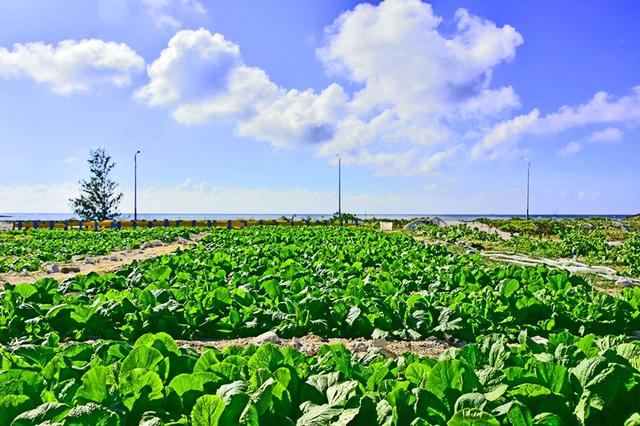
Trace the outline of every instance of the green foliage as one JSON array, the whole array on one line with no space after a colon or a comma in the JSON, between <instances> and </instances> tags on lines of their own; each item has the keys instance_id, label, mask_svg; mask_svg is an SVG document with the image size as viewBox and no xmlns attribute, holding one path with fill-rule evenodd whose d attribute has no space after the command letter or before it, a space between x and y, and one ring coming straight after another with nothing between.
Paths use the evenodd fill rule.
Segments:
<instances>
[{"instance_id":1,"label":"green foliage","mask_svg":"<svg viewBox=\"0 0 640 426\"><path fill-rule=\"evenodd\" d=\"M640 399L640 372L637 368L640 350L639 342L619 343L616 338L588 336L581 338L565 333L550 335L549 343L542 345L522 335L518 344L507 345L504 336L492 335L477 343L445 352L439 359L422 358L410 353L388 359L376 349L363 353L350 353L340 345L320 347L318 356L305 355L290 348L282 349L270 344L259 347L229 347L223 350L209 349L200 354L188 348L179 348L167 335L144 335L133 345L119 341L5 347L0 348L0 363L4 372L0 379L0 420L7 425L57 424L68 425L191 424L195 426L224 425L452 425L568 425L637 424ZM149 363L149 357L131 355L137 350L150 350L159 341L166 349L157 362ZM57 361L60 369L53 377L39 366ZM232 378L224 372L232 365L238 370ZM158 373L158 365L165 365L167 374ZM206 363L208 372L197 371Z\"/></svg>"},{"instance_id":2,"label":"green foliage","mask_svg":"<svg viewBox=\"0 0 640 426\"><path fill-rule=\"evenodd\" d=\"M357 337L414 340L433 336L471 341L489 333L500 332L515 338L523 329L542 336L565 329L575 334L596 333L631 334L640 327L637 308L640 295L628 290L620 298L597 292L583 279L543 267L535 268L487 266L478 258L454 255L444 247L425 245L404 234L374 232L356 228L302 227L252 227L234 231L216 230L189 249L165 256L129 264L116 273L77 276L62 283L49 279L26 285L6 285L0 301L0 343L10 343L14 338L38 342L54 330L64 338L79 340L91 338L134 339L145 333L162 331L175 338L220 338L254 336L273 329L282 337L300 336L310 333L330 337ZM159 350L160 342L152 345Z\"/></svg>"},{"instance_id":3,"label":"green foliage","mask_svg":"<svg viewBox=\"0 0 640 426\"><path fill-rule=\"evenodd\" d=\"M640 276L640 234L634 234L624 242L620 250L620 261L629 268L630 273L635 276Z\"/></svg>"},{"instance_id":4,"label":"green foliage","mask_svg":"<svg viewBox=\"0 0 640 426\"><path fill-rule=\"evenodd\" d=\"M108 177L115 165L111 158L106 152L104 148L98 148L91 151L88 162L90 166L90 176L89 180L80 180L81 193L78 197L69 200L75 214L84 220L104 220L111 219L117 216L117 209L124 194L116 192L117 187L117 183Z\"/></svg>"},{"instance_id":5,"label":"green foliage","mask_svg":"<svg viewBox=\"0 0 640 426\"><path fill-rule=\"evenodd\" d=\"M546 219L538 219L526 220L514 218L510 219L479 219L479 221L503 231L512 233L513 237L504 243L505 248L520 253L555 258L576 256L581 259L591 263L602 263L617 267L625 274L640 277L640 223L636 218L632 218L622 221L594 217L587 219L564 219L560 220Z\"/></svg>"},{"instance_id":6,"label":"green foliage","mask_svg":"<svg viewBox=\"0 0 640 426\"><path fill-rule=\"evenodd\" d=\"M0 233L0 273L11 271L34 271L40 269L45 262L62 262L71 260L72 256L89 255L104 255L117 250L138 248L145 242L156 240L171 242L180 237L187 238L194 233L202 232L204 228L191 228L183 227L175 228L144 228L113 230L106 230L98 232L70 230L49 230L45 229L20 231L9 231Z\"/></svg>"},{"instance_id":7,"label":"green foliage","mask_svg":"<svg viewBox=\"0 0 640 426\"><path fill-rule=\"evenodd\" d=\"M441 227L434 225L419 225L416 229L417 233L425 236L430 239L444 241L448 243L456 243L462 241L481 241L496 242L501 240L497 234L484 231L473 228L465 224L461 224L452 226Z\"/></svg>"}]
</instances>

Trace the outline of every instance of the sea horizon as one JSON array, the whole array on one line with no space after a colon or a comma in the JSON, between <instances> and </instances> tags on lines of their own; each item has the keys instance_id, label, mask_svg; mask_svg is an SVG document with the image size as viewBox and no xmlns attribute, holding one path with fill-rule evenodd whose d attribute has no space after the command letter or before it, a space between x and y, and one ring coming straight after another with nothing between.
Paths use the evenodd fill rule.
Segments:
<instances>
[{"instance_id":1,"label":"sea horizon","mask_svg":"<svg viewBox=\"0 0 640 426\"><path fill-rule=\"evenodd\" d=\"M283 217L300 219L307 218L314 220L322 220L331 218L335 214L325 213L256 213L245 212L241 213L138 213L138 220L161 220L165 219L176 220L214 220L237 219L277 219ZM491 218L495 219L508 218L526 218L526 214L494 213L484 213L465 214L443 213L355 213L353 214L360 219L404 219L418 217L439 217L445 220L474 220L480 218ZM0 216L0 221L47 221L52 220L56 221L80 218L72 213L22 213L2 212ZM603 214L599 213L583 214L567 214L553 213L551 214L530 214L529 217L533 219L553 219L603 217L611 219L623 219L636 214ZM116 218L120 220L132 220L134 213L121 213Z\"/></svg>"}]
</instances>

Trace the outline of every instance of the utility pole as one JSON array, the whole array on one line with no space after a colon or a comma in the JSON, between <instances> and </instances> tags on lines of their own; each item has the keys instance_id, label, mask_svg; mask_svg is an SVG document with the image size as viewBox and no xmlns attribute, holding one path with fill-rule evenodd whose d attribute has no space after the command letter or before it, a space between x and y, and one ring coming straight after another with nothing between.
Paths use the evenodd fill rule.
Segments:
<instances>
[{"instance_id":1,"label":"utility pole","mask_svg":"<svg viewBox=\"0 0 640 426\"><path fill-rule=\"evenodd\" d=\"M341 227L343 225L343 221L341 213L341 158L339 153L338 156L338 205L339 223Z\"/></svg>"},{"instance_id":2,"label":"utility pole","mask_svg":"<svg viewBox=\"0 0 640 426\"><path fill-rule=\"evenodd\" d=\"M530 216L529 214L530 192L530 167L531 163L529 158L525 157L522 157L523 160L527 161L527 176L526 197L526 218L528 221Z\"/></svg>"},{"instance_id":3,"label":"utility pole","mask_svg":"<svg viewBox=\"0 0 640 426\"><path fill-rule=\"evenodd\" d=\"M134 155L134 221L137 221L137 155L141 153L139 149Z\"/></svg>"}]
</instances>

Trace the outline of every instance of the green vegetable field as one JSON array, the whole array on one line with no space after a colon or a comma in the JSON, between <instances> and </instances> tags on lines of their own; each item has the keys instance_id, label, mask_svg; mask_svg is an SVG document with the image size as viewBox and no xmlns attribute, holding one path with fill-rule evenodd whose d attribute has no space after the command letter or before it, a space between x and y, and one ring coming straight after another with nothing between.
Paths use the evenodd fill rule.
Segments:
<instances>
[{"instance_id":1,"label":"green vegetable field","mask_svg":"<svg viewBox=\"0 0 640 426\"><path fill-rule=\"evenodd\" d=\"M10 231L0 233L0 273L11 271L32 271L40 269L44 262L61 261L67 261L77 255L104 255L116 250L138 248L142 243L154 240L160 240L164 242L171 242L180 237L186 237L197 232L202 232L203 228L184 228L145 228L118 230L107 230L99 232L81 231L48 230Z\"/></svg>"},{"instance_id":2,"label":"green vegetable field","mask_svg":"<svg viewBox=\"0 0 640 426\"><path fill-rule=\"evenodd\" d=\"M596 290L582 278L554 269L485 264L478 256L459 255L442 246L425 244L404 233L384 233L356 227L249 227L238 230L214 229L196 244L172 254L129 264L112 273L80 275L60 282L47 277L35 283L5 284L0 296L0 424L15 425L339 425L640 425L640 288L626 288L614 296ZM175 341L252 337L273 330L281 337L317 336L413 341L435 337L452 345L437 360L407 353L392 358L374 346L366 352L352 352L339 345L324 345L314 356L271 344L200 351ZM13 235L0 243L15 247L30 240Z\"/></svg>"}]
</instances>

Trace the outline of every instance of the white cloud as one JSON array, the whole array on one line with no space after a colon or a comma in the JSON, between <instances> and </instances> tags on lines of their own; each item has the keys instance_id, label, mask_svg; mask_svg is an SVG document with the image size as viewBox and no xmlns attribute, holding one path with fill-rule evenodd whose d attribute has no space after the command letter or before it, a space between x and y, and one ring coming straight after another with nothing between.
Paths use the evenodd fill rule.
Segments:
<instances>
[{"instance_id":1,"label":"white cloud","mask_svg":"<svg viewBox=\"0 0 640 426\"><path fill-rule=\"evenodd\" d=\"M359 113L374 111L382 106L391 105L401 117L412 117L423 114L450 114L463 103L481 94L487 88L490 81L492 67L513 57L516 47L522 43L522 37L510 26L499 28L492 23L471 15L463 9L456 12L457 30L450 38L437 31L442 19L434 15L431 6L418 0L388 0L378 5L360 4L354 10L343 13L327 31L328 44L317 51L330 73L342 75L364 86L356 95L353 106Z\"/></svg>"},{"instance_id":2,"label":"white cloud","mask_svg":"<svg viewBox=\"0 0 640 426\"><path fill-rule=\"evenodd\" d=\"M241 61L239 47L228 41L220 34L211 34L208 30L201 29L196 31L180 31L171 38L166 49L162 51L159 57L146 69L150 79L149 84L137 90L135 96L153 106L168 105L178 102L189 102L196 101L208 95L214 95L226 89L230 72L241 66Z\"/></svg>"},{"instance_id":3,"label":"white cloud","mask_svg":"<svg viewBox=\"0 0 640 426\"><path fill-rule=\"evenodd\" d=\"M24 44L16 43L11 50L0 46L0 78L13 78L28 77L51 88L54 93L68 95L77 92L85 92L101 86L125 86L131 84L131 75L140 71L144 68L144 59L138 55L127 45L95 39L87 39L79 41L66 40L59 43L55 46L38 42Z\"/></svg>"},{"instance_id":4,"label":"white cloud","mask_svg":"<svg viewBox=\"0 0 640 426\"><path fill-rule=\"evenodd\" d=\"M69 211L69 198L77 195L78 185L68 182L62 182L62 183L23 185L0 186L0 212L37 212L46 213L65 212Z\"/></svg>"},{"instance_id":5,"label":"white cloud","mask_svg":"<svg viewBox=\"0 0 640 426\"><path fill-rule=\"evenodd\" d=\"M562 156L567 156L576 154L582 150L582 143L573 141L568 144L558 151L558 154Z\"/></svg>"},{"instance_id":6,"label":"white cloud","mask_svg":"<svg viewBox=\"0 0 640 426\"><path fill-rule=\"evenodd\" d=\"M155 23L156 27L163 29L177 30L183 27L183 24L177 16L186 12L202 15L206 14L207 10L201 1L197 0L141 0L148 10Z\"/></svg>"},{"instance_id":7,"label":"white cloud","mask_svg":"<svg viewBox=\"0 0 640 426\"><path fill-rule=\"evenodd\" d=\"M640 86L634 86L630 95L620 97L616 97L605 92L599 92L588 102L575 107L563 106L556 112L541 117L536 109L527 115L522 115L497 124L489 130L483 139L475 145L472 151L476 159L489 146L494 148L494 154L498 154L503 147L515 147L521 135L526 134L543 135L558 134L571 129L594 125L610 123L634 123L640 121ZM585 141L589 143L600 142L618 143L623 138L623 132L616 128L610 127L603 130L593 132ZM500 155L490 155L492 159L500 158Z\"/></svg>"},{"instance_id":8,"label":"white cloud","mask_svg":"<svg viewBox=\"0 0 640 426\"><path fill-rule=\"evenodd\" d=\"M537 121L539 117L539 111L536 109L525 115L520 115L496 125L474 146L471 152L471 159L477 159L484 158L492 160L517 153L517 138Z\"/></svg>"},{"instance_id":9,"label":"white cloud","mask_svg":"<svg viewBox=\"0 0 640 426\"><path fill-rule=\"evenodd\" d=\"M469 99L461 106L460 113L463 118L468 119L478 118L486 116L495 117L503 113L520 107L520 101L519 97L511 86L507 86L496 90L490 89L485 89L477 96Z\"/></svg>"},{"instance_id":10,"label":"white cloud","mask_svg":"<svg viewBox=\"0 0 640 426\"><path fill-rule=\"evenodd\" d=\"M536 126L535 132L540 133L558 133L566 130L591 124L614 123L619 123L640 121L640 86L634 86L630 95L617 98L603 91L596 93L590 101L577 107L563 106L556 112L545 116Z\"/></svg>"},{"instance_id":11,"label":"white cloud","mask_svg":"<svg viewBox=\"0 0 640 426\"><path fill-rule=\"evenodd\" d=\"M170 41L168 46L148 68L149 84L137 90L134 96L152 106L166 105L173 108L172 115L176 121L186 124L196 124L212 119L235 119L239 134L265 140L278 147L291 147L307 143L317 143L328 140L332 136L335 123L341 118L347 99L342 87L336 84L331 85L319 94L310 89L302 91L285 89L276 85L263 70L245 65L240 54L239 47L219 34L212 34L204 28L196 31L187 30L178 32Z\"/></svg>"},{"instance_id":12,"label":"white cloud","mask_svg":"<svg viewBox=\"0 0 640 426\"><path fill-rule=\"evenodd\" d=\"M360 88L350 95L336 82L321 91L289 89L276 85L262 69L245 65L237 45L204 29L178 32L157 60L148 67L149 84L136 91L135 96L151 106L169 106L174 120L186 124L195 124L214 119L233 120L239 135L267 141L276 147L293 147L306 144L315 146L318 154L330 159L340 152L346 163L373 167L378 174L432 174L447 160L463 150L455 136L458 126L468 130L520 105L518 96L511 86L494 89L490 87L492 69L500 63L512 59L523 38L510 26L499 27L461 9L455 14L456 28L452 34L443 34L437 29L442 19L434 15L431 6L418 0L387 0L376 6L362 4L338 17L326 31L326 45L317 51L327 70L353 80Z\"/></svg>"},{"instance_id":13,"label":"white cloud","mask_svg":"<svg viewBox=\"0 0 640 426\"><path fill-rule=\"evenodd\" d=\"M280 189L265 187L241 187L217 186L204 182L194 182L188 179L172 186L138 188L138 212L161 212L170 215L189 213L254 214L331 214L337 210L337 192L333 190L311 190L295 187ZM464 214L517 212L523 210L524 192L521 187L481 191L473 194L462 193L445 182L443 184L427 185L422 192L404 191L400 188L386 192L352 192L343 186L343 211L358 213L419 214L457 213ZM59 183L15 186L0 186L0 212L49 213L61 213L70 212L68 199L77 195L78 187L75 183L63 182ZM537 213L605 213L628 212L633 210L633 200L626 198L624 202L613 200L597 191L536 190L532 194L532 210ZM120 212L130 213L133 202L133 190L125 187ZM554 210L543 210L541 206L552 206Z\"/></svg>"},{"instance_id":14,"label":"white cloud","mask_svg":"<svg viewBox=\"0 0 640 426\"><path fill-rule=\"evenodd\" d=\"M251 119L239 123L238 128L239 134L245 136L253 136L257 138L269 140L275 146L293 147L305 141L309 143L319 143L329 140L334 132L334 125L343 115L347 97L342 87L333 83L320 93L316 94L311 90L300 92L296 90L291 90L263 108Z\"/></svg>"},{"instance_id":15,"label":"white cloud","mask_svg":"<svg viewBox=\"0 0 640 426\"><path fill-rule=\"evenodd\" d=\"M617 128L611 127L598 131L593 131L586 140L590 143L618 143L622 141L624 135L622 131Z\"/></svg>"},{"instance_id":16,"label":"white cloud","mask_svg":"<svg viewBox=\"0 0 640 426\"><path fill-rule=\"evenodd\" d=\"M577 142L575 141L571 142L557 152L562 156L567 156L576 154L582 150L585 144L604 143L612 144L619 143L623 137L623 132L616 128L610 127L605 129L593 132L585 138L584 142Z\"/></svg>"}]
</instances>

